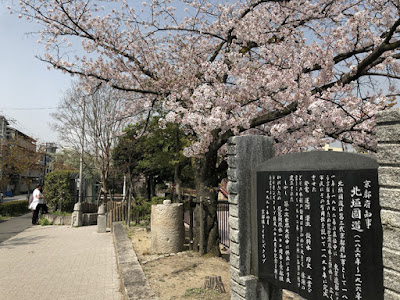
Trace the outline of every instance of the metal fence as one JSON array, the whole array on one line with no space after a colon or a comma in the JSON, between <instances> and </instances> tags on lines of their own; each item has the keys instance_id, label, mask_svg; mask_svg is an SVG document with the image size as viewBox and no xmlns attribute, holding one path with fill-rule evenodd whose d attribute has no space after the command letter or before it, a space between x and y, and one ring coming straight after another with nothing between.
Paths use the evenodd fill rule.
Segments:
<instances>
[{"instance_id":1,"label":"metal fence","mask_svg":"<svg viewBox=\"0 0 400 300\"><path fill-rule=\"evenodd\" d=\"M226 247L228 248L230 247L229 230L229 202L227 201L218 201L217 211L218 221L218 226L220 238L220 243Z\"/></svg>"},{"instance_id":2,"label":"metal fence","mask_svg":"<svg viewBox=\"0 0 400 300\"><path fill-rule=\"evenodd\" d=\"M229 201L218 201L217 208L218 229L220 238L220 242L224 247L228 248L230 247L229 230ZM189 245L190 249L193 249L193 230L199 226L194 215L196 208L200 210L200 203L196 201L196 199L192 197L187 197L184 202L184 222L189 231Z\"/></svg>"}]
</instances>

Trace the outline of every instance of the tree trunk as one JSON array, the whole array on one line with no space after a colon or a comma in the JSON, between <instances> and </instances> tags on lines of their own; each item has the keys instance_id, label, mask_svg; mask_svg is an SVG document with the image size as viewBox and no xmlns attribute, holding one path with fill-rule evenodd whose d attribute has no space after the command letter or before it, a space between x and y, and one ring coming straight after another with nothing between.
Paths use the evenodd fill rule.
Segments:
<instances>
[{"instance_id":1,"label":"tree trunk","mask_svg":"<svg viewBox=\"0 0 400 300\"><path fill-rule=\"evenodd\" d=\"M151 175L147 175L146 178L146 185L147 195L147 199L150 203L151 199L151 191L152 181L152 177Z\"/></svg>"},{"instance_id":2,"label":"tree trunk","mask_svg":"<svg viewBox=\"0 0 400 300\"><path fill-rule=\"evenodd\" d=\"M222 276L206 276L204 284L204 289L213 290L217 290L221 293L226 293L221 277Z\"/></svg>"},{"instance_id":3,"label":"tree trunk","mask_svg":"<svg viewBox=\"0 0 400 300\"><path fill-rule=\"evenodd\" d=\"M176 162L174 168L174 180L176 199L175 199L178 203L182 203L181 183L181 177L182 165L178 162ZM176 126L175 131L175 152L176 160L179 161L180 152L182 148L180 137L180 131L179 126Z\"/></svg>"},{"instance_id":4,"label":"tree trunk","mask_svg":"<svg viewBox=\"0 0 400 300\"><path fill-rule=\"evenodd\" d=\"M103 204L106 204L108 201L108 190L107 181L108 177L106 173L102 172L101 175L101 191L103 195Z\"/></svg>"},{"instance_id":5,"label":"tree trunk","mask_svg":"<svg viewBox=\"0 0 400 300\"><path fill-rule=\"evenodd\" d=\"M174 167L174 183L175 187L176 199L175 199L178 203L182 203L182 199L181 184L181 169L182 169L180 164L176 164Z\"/></svg>"},{"instance_id":6,"label":"tree trunk","mask_svg":"<svg viewBox=\"0 0 400 300\"><path fill-rule=\"evenodd\" d=\"M198 224L203 223L204 238L203 245L199 238L200 228L195 232L197 236L195 239L200 244L200 248L205 252L200 254L209 254L213 256L220 256L219 242L220 242L218 229L217 208L217 194L216 187L218 186L217 165L217 150L209 150L203 157L192 160L193 169L195 174L197 201L202 200L202 206L204 210L203 216L204 216L203 222L200 219Z\"/></svg>"}]
</instances>

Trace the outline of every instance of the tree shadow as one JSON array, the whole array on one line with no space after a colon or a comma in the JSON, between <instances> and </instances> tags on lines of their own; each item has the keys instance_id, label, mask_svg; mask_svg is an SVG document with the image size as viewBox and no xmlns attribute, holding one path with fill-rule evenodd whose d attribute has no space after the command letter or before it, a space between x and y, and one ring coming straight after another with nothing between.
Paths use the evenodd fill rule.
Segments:
<instances>
[{"instance_id":1,"label":"tree shadow","mask_svg":"<svg viewBox=\"0 0 400 300\"><path fill-rule=\"evenodd\" d=\"M30 236L22 237L10 238L0 243L0 248L2 248L11 249L19 246L24 245L34 244L39 242L45 238L44 236L38 235L36 236ZM46 236L46 240L50 237ZM16 235L20 232L15 232Z\"/></svg>"}]
</instances>

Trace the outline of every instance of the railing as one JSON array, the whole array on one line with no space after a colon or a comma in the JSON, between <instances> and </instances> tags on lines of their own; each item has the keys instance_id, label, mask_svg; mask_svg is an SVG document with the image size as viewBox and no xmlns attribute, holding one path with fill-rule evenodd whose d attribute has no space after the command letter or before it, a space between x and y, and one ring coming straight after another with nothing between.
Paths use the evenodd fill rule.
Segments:
<instances>
[{"instance_id":1,"label":"railing","mask_svg":"<svg viewBox=\"0 0 400 300\"><path fill-rule=\"evenodd\" d=\"M126 222L128 218L128 212L127 214L128 209L127 204L126 202L122 202L108 201L106 207L107 214L105 215L107 216L106 223L106 227L110 228L111 232L113 227L112 224L114 222L124 221Z\"/></svg>"},{"instance_id":2,"label":"railing","mask_svg":"<svg viewBox=\"0 0 400 300\"><path fill-rule=\"evenodd\" d=\"M230 247L229 230L229 204L227 200L223 201L218 201L217 207L217 211L218 229L220 238L220 242L223 246L228 248ZM184 208L185 206L184 217L184 222L189 231L189 246L192 251L193 249L193 230L199 226L198 222L195 220L194 215L196 208L200 209L200 203L195 200L197 199L190 196L185 199Z\"/></svg>"},{"instance_id":3,"label":"railing","mask_svg":"<svg viewBox=\"0 0 400 300\"><path fill-rule=\"evenodd\" d=\"M83 202L82 201L81 206L82 213L97 213L98 211L98 205L95 203Z\"/></svg>"},{"instance_id":4,"label":"railing","mask_svg":"<svg viewBox=\"0 0 400 300\"><path fill-rule=\"evenodd\" d=\"M220 238L220 243L226 247L228 248L230 247L229 230L229 202L227 201L218 201L217 211L218 221L218 226Z\"/></svg>"}]
</instances>

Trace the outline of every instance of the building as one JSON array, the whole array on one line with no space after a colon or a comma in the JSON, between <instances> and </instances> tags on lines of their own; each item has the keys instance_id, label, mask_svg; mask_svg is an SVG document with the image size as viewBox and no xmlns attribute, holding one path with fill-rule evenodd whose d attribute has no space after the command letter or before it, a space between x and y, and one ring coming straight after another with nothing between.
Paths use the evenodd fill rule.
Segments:
<instances>
[{"instance_id":1,"label":"building","mask_svg":"<svg viewBox=\"0 0 400 300\"><path fill-rule=\"evenodd\" d=\"M43 168L43 173L41 177L41 181L43 184L44 180L44 176L53 170L51 166L51 163L53 159L53 155L56 153L57 147L55 143L46 143L44 146L44 153L42 162Z\"/></svg>"},{"instance_id":2,"label":"building","mask_svg":"<svg viewBox=\"0 0 400 300\"><path fill-rule=\"evenodd\" d=\"M0 191L10 196L10 195L24 193L31 189L39 182L42 166L40 166L39 161L35 161L37 156L36 140L17 129L12 127L4 116L0 116ZM26 168L22 171L18 171L16 167L19 163L18 158L21 158L21 165L22 163L22 158L25 159ZM21 166L19 170L24 169ZM16 163L13 167L12 163ZM29 161L30 158L33 161Z\"/></svg>"}]
</instances>

